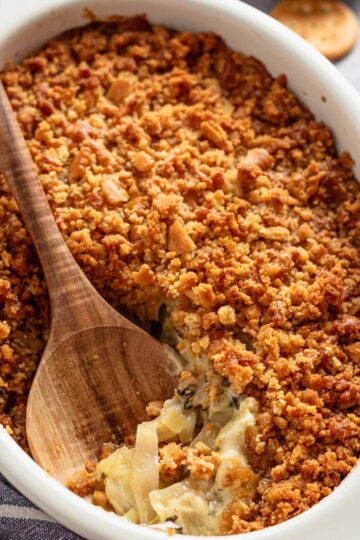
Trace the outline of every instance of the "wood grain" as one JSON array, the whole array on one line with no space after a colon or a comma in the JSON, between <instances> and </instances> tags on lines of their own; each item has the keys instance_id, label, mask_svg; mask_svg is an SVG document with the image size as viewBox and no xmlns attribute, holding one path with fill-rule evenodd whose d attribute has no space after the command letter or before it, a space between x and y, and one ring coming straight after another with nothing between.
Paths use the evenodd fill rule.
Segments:
<instances>
[{"instance_id":1,"label":"wood grain","mask_svg":"<svg viewBox=\"0 0 360 540\"><path fill-rule=\"evenodd\" d=\"M146 418L145 408L148 401L166 399L173 394L179 366L167 353L164 346L110 307L92 286L77 264L67 247L59 231L46 198L24 139L3 87L0 82L0 167L7 180L38 253L47 281L51 306L51 329L50 336L31 389L27 407L27 434L34 459L60 481L66 481L76 469L82 468L87 460L95 457L100 445L114 435L120 441L123 435L133 433L137 424Z\"/></svg>"}]
</instances>

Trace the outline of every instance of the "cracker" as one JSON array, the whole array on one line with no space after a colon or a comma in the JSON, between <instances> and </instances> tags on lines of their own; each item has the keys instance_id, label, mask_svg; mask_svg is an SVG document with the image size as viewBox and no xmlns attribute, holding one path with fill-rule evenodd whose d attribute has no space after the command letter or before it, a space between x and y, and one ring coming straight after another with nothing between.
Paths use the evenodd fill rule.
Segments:
<instances>
[{"instance_id":1,"label":"cracker","mask_svg":"<svg viewBox=\"0 0 360 540\"><path fill-rule=\"evenodd\" d=\"M355 14L348 6L341 2L334 0L284 0L275 6L271 13L272 16L296 32L314 46L329 59L334 60L338 59L348 53L353 47L356 42L358 34L358 22Z\"/></svg>"}]
</instances>

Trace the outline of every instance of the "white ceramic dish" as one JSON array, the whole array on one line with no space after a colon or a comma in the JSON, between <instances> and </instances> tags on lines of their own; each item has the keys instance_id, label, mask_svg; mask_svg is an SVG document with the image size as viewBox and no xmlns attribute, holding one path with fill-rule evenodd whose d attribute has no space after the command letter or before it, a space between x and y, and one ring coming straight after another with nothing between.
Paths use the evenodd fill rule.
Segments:
<instances>
[{"instance_id":1,"label":"white ceramic dish","mask_svg":"<svg viewBox=\"0 0 360 540\"><path fill-rule=\"evenodd\" d=\"M360 96L333 66L312 48L294 34L264 14L236 0L141 0L0 0L0 66L8 59L18 60L51 37L66 29L85 23L83 12L86 6L100 17L118 14L146 13L151 21L180 29L195 31L212 30L223 36L230 46L260 58L273 74L286 72L291 87L319 118L323 120L333 129L340 150L348 149L357 162L356 171L360 177ZM90 540L151 540L168 538L163 533L129 523L88 503L71 493L42 470L22 451L2 427L0 433L0 471L25 495L47 513L75 532ZM353 471L331 495L305 513L284 523L262 531L238 536L249 540L360 540L360 514L357 503L360 492L360 467L356 467ZM175 536L180 539L196 539L188 536Z\"/></svg>"}]
</instances>

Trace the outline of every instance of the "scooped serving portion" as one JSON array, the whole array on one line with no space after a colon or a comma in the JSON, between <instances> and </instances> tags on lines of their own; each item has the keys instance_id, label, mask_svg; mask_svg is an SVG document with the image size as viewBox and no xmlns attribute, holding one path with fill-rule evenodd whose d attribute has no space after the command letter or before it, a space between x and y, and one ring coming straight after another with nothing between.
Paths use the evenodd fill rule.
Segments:
<instances>
[{"instance_id":1,"label":"scooped serving portion","mask_svg":"<svg viewBox=\"0 0 360 540\"><path fill-rule=\"evenodd\" d=\"M25 136L55 218L73 254L98 291L120 311L124 308L144 321L150 321L152 333L176 349L186 363L173 399L148 403L149 420L139 425L135 435L104 442L98 458L69 480L69 487L81 495L91 495L95 503L135 522L196 535L232 534L262 529L298 515L331 493L356 463L359 453L360 270L358 246L360 197L349 154L338 155L332 135L290 91L284 74L274 79L259 60L229 49L216 34L179 32L149 24L144 17L93 23L58 36L19 65L10 66L0 75ZM27 444L23 426L27 393L48 333L48 304L45 285L33 248L4 180L1 179L1 253L0 273L3 403L1 420L25 448Z\"/></svg>"}]
</instances>

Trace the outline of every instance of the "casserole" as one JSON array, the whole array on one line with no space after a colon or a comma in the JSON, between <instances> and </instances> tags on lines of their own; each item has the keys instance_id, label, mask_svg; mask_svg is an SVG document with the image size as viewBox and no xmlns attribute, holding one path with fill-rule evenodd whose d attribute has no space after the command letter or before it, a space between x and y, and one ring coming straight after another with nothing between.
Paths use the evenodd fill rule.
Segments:
<instances>
[{"instance_id":1,"label":"casserole","mask_svg":"<svg viewBox=\"0 0 360 540\"><path fill-rule=\"evenodd\" d=\"M238 28L238 24L230 23L226 18L227 7L234 14L238 13L238 4L227 3L220 11L216 6L203 2L195 3L184 3L184 10L180 13L170 13L176 19L160 17L156 8L161 9L161 3L151 4L152 10L148 14L150 19L174 27L174 19L178 28L188 28L192 31L214 29L224 37L230 46L250 52L265 61L272 71L279 71L284 69L280 62L287 58L282 48L284 44L275 39L271 59L267 59L261 52L261 46L268 48L266 33L262 33L259 29L261 25L251 27L251 9L249 19L244 16L249 8L239 8L244 10L243 15L245 24L244 33L238 34L239 42L229 33L232 26L234 31ZM305 63L301 74L303 79L297 85L293 83L293 88L301 98L307 94L310 107L336 131L340 142L344 141L344 148L349 149L354 156L354 145L357 141L359 135L351 130L351 116L356 108L357 99L343 91L344 103L341 117L339 113L341 109L341 104L335 93L330 88L326 91L319 80L312 74L310 66ZM70 9L63 11L58 21L58 26L53 29L52 35L69 26L67 18L72 13ZM184 18L185 7L192 12L198 21L202 21L200 26L187 25ZM9 38L5 47L9 56L20 53L14 47L16 43L16 36ZM321 75L329 84L336 80L335 73L329 68L328 72ZM142 3L138 4L131 3L131 13L146 11L146 5ZM39 21L38 32L32 34L39 40L45 27ZM306 56L306 47L303 53L299 44L299 50L292 46L294 59L302 53ZM122 8L121 13L129 14L130 4L121 4ZM111 8L110 2L101 8L107 8L98 15L105 15L111 12L106 9ZM202 6L206 8L207 19L199 17ZM288 72L290 80L296 82L296 78L289 66ZM325 103L330 104L333 115L329 115L326 108ZM50 25L55 24L55 17L58 12L54 11ZM321 65L320 59L315 71L321 74ZM31 43L30 49L34 48L40 41ZM72 24L79 24L77 20L72 16ZM292 63L293 69L299 71L295 62ZM82 9L83 5L77 4L75 9ZM274 58L279 62L277 67L274 63ZM254 47L249 46L252 39L254 43ZM285 42L292 44L290 37ZM21 28L22 36L27 35ZM39 489L47 495L47 490ZM264 18L265 29L268 23ZM100 535L95 538L109 537ZM49 31L49 24L45 30ZM303 80L305 87L301 86ZM111 533L107 529L106 534ZM146 534L151 532L146 530Z\"/></svg>"}]
</instances>

